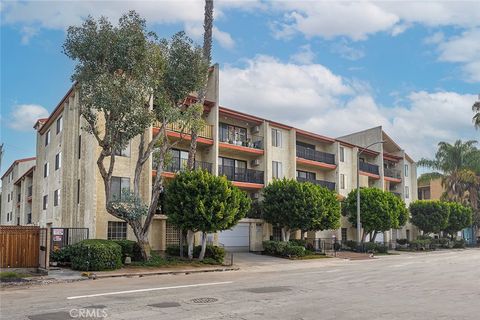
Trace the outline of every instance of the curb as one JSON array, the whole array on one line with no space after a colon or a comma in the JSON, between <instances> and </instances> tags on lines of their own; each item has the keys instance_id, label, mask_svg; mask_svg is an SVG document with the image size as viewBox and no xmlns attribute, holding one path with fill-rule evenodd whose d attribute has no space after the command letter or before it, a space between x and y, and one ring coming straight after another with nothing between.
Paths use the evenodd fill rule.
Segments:
<instances>
[{"instance_id":1,"label":"curb","mask_svg":"<svg viewBox=\"0 0 480 320\"><path fill-rule=\"evenodd\" d=\"M196 273L218 272L233 271L237 271L241 269L237 267L229 267L227 268L203 269L198 270L194 269L190 270L166 271L158 271L148 272L132 273L110 274L91 274L88 279L118 278L119 277L140 277L158 275L177 275L184 274L186 275Z\"/></svg>"}]
</instances>

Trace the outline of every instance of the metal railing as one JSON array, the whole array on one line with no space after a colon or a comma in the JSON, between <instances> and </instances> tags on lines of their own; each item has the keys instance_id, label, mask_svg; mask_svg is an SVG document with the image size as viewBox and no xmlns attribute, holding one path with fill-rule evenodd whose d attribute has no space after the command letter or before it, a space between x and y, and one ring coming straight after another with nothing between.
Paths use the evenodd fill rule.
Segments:
<instances>
[{"instance_id":1,"label":"metal railing","mask_svg":"<svg viewBox=\"0 0 480 320\"><path fill-rule=\"evenodd\" d=\"M227 166L219 165L218 172L219 175L225 175L228 180L235 181L244 182L264 184L264 172L259 170L240 168L231 166Z\"/></svg>"},{"instance_id":2,"label":"metal railing","mask_svg":"<svg viewBox=\"0 0 480 320\"><path fill-rule=\"evenodd\" d=\"M360 162L359 168L360 170L361 171L377 175L379 175L379 166L374 164L372 164L365 162Z\"/></svg>"},{"instance_id":3,"label":"metal railing","mask_svg":"<svg viewBox=\"0 0 480 320\"><path fill-rule=\"evenodd\" d=\"M328 188L330 190L334 191L335 189L335 182L331 182L322 180L318 180L310 179L305 178L297 177L297 181L300 182L308 182L324 187Z\"/></svg>"},{"instance_id":4,"label":"metal railing","mask_svg":"<svg viewBox=\"0 0 480 320\"><path fill-rule=\"evenodd\" d=\"M391 168L384 168L384 175L388 177L399 179L401 179L401 174L399 170Z\"/></svg>"},{"instance_id":5,"label":"metal railing","mask_svg":"<svg viewBox=\"0 0 480 320\"><path fill-rule=\"evenodd\" d=\"M168 123L166 127L167 129L168 130L176 132L185 134L186 135L190 134L190 126L183 124L185 123L179 122L175 122L173 123ZM198 132L198 136L203 138L212 139L213 139L213 125L203 124ZM158 121L154 123L154 127L160 128L162 124Z\"/></svg>"},{"instance_id":6,"label":"metal railing","mask_svg":"<svg viewBox=\"0 0 480 320\"><path fill-rule=\"evenodd\" d=\"M168 164L165 169L165 171L170 172L177 172L186 170L188 166L187 165L188 160L186 159L181 158L177 157L175 157L171 159L171 160ZM197 171L199 169L209 171L207 172L212 173L212 167L213 167L212 163L201 161L195 161L194 166L194 167ZM153 167L156 168L156 166Z\"/></svg>"},{"instance_id":7,"label":"metal railing","mask_svg":"<svg viewBox=\"0 0 480 320\"><path fill-rule=\"evenodd\" d=\"M236 138L236 139L225 137L220 137L219 140L221 142L230 144L240 146L263 150L263 137L254 135L250 135L245 138Z\"/></svg>"},{"instance_id":8,"label":"metal railing","mask_svg":"<svg viewBox=\"0 0 480 320\"><path fill-rule=\"evenodd\" d=\"M307 148L303 146L297 145L296 148L296 156L304 159L331 164L335 164L335 155L333 154L328 153L319 151L309 148Z\"/></svg>"}]
</instances>

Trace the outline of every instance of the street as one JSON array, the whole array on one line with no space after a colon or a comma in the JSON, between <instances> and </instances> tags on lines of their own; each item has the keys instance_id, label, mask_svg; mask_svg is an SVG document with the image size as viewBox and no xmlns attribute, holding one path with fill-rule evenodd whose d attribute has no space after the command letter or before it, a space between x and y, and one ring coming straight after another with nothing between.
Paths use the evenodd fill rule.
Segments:
<instances>
[{"instance_id":1,"label":"street","mask_svg":"<svg viewBox=\"0 0 480 320\"><path fill-rule=\"evenodd\" d=\"M474 319L480 316L480 249L470 249L383 256L373 260L353 261L334 259L324 259L242 267L239 271L128 278L116 278L84 281L26 288L4 289L0 294L2 319L23 319L42 320L100 318L116 319L332 319Z\"/></svg>"}]
</instances>

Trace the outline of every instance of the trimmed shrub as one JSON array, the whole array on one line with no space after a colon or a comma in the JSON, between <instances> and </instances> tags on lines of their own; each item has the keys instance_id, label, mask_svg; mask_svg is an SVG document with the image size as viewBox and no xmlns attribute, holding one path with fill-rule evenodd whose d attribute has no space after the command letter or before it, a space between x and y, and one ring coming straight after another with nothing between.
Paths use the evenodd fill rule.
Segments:
<instances>
[{"instance_id":1,"label":"trimmed shrub","mask_svg":"<svg viewBox=\"0 0 480 320\"><path fill-rule=\"evenodd\" d=\"M297 246L301 246L305 247L306 245L306 240L298 239L291 239L289 240L290 244Z\"/></svg>"},{"instance_id":2,"label":"trimmed shrub","mask_svg":"<svg viewBox=\"0 0 480 320\"><path fill-rule=\"evenodd\" d=\"M304 246L292 245L287 245L284 250L283 255L289 257L302 257L306 255L306 250Z\"/></svg>"},{"instance_id":3,"label":"trimmed shrub","mask_svg":"<svg viewBox=\"0 0 480 320\"><path fill-rule=\"evenodd\" d=\"M397 239L396 242L397 244L402 245L407 245L409 243L408 239Z\"/></svg>"},{"instance_id":4,"label":"trimmed shrub","mask_svg":"<svg viewBox=\"0 0 480 320\"><path fill-rule=\"evenodd\" d=\"M432 237L428 235L418 235L417 238L417 240L432 240Z\"/></svg>"},{"instance_id":5,"label":"trimmed shrub","mask_svg":"<svg viewBox=\"0 0 480 320\"><path fill-rule=\"evenodd\" d=\"M438 238L436 239L432 239L431 242L432 245L438 248L451 248L452 246L450 239L446 238Z\"/></svg>"},{"instance_id":6,"label":"trimmed shrub","mask_svg":"<svg viewBox=\"0 0 480 320\"><path fill-rule=\"evenodd\" d=\"M465 248L466 246L466 241L463 239L458 239L460 240L455 240L453 244L453 248Z\"/></svg>"},{"instance_id":7,"label":"trimmed shrub","mask_svg":"<svg viewBox=\"0 0 480 320\"><path fill-rule=\"evenodd\" d=\"M376 252L379 253L388 253L388 246L383 244L377 244L377 245L375 249Z\"/></svg>"},{"instance_id":8,"label":"trimmed shrub","mask_svg":"<svg viewBox=\"0 0 480 320\"><path fill-rule=\"evenodd\" d=\"M365 242L363 245L363 247L364 251L369 252L375 252L377 247L377 244L373 242Z\"/></svg>"},{"instance_id":9,"label":"trimmed shrub","mask_svg":"<svg viewBox=\"0 0 480 320\"><path fill-rule=\"evenodd\" d=\"M345 243L345 245L348 249L352 251L356 251L357 249L357 242L353 240L347 240Z\"/></svg>"},{"instance_id":10,"label":"trimmed shrub","mask_svg":"<svg viewBox=\"0 0 480 320\"><path fill-rule=\"evenodd\" d=\"M430 239L427 239L423 240L414 240L410 242L410 248L414 250L421 251L429 250L430 249L431 241Z\"/></svg>"},{"instance_id":11,"label":"trimmed shrub","mask_svg":"<svg viewBox=\"0 0 480 320\"><path fill-rule=\"evenodd\" d=\"M221 264L224 262L225 254L225 249L221 247L211 245L207 245L206 248L205 256L210 262L215 261L216 264ZM165 251L167 255L176 257L180 255L180 245L168 245ZM201 246L195 246L193 250L193 257L198 259L201 250ZM187 254L187 246L184 246L184 253Z\"/></svg>"},{"instance_id":12,"label":"trimmed shrub","mask_svg":"<svg viewBox=\"0 0 480 320\"><path fill-rule=\"evenodd\" d=\"M273 241L264 241L263 244L265 254L274 256L287 257L292 258L301 257L305 256L307 251L304 246L295 245L295 244L291 242Z\"/></svg>"},{"instance_id":13,"label":"trimmed shrub","mask_svg":"<svg viewBox=\"0 0 480 320\"><path fill-rule=\"evenodd\" d=\"M66 246L58 250L51 251L50 256L50 260L54 262L57 262L61 264L69 263L71 262L72 250L72 246Z\"/></svg>"},{"instance_id":14,"label":"trimmed shrub","mask_svg":"<svg viewBox=\"0 0 480 320\"><path fill-rule=\"evenodd\" d=\"M122 262L124 262L127 256L131 257L132 261L141 261L142 259L141 250L137 242L130 240L110 240L121 246L122 250Z\"/></svg>"},{"instance_id":15,"label":"trimmed shrub","mask_svg":"<svg viewBox=\"0 0 480 320\"><path fill-rule=\"evenodd\" d=\"M113 241L100 239L86 239L72 246L72 256L71 254L72 270L91 271L112 270L120 268L122 265L122 247Z\"/></svg>"}]
</instances>

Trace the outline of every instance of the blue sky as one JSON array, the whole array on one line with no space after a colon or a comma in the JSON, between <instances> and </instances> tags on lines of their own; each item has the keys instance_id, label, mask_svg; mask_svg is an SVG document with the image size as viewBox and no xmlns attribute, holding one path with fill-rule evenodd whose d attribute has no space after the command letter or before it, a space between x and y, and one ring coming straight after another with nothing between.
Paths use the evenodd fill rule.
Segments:
<instances>
[{"instance_id":1,"label":"blue sky","mask_svg":"<svg viewBox=\"0 0 480 320\"><path fill-rule=\"evenodd\" d=\"M478 139L480 135L471 124L471 106L480 92L480 3L473 1L459 2L409 1L400 2L337 1L271 1L216 1L215 6L214 59L221 67L221 104L329 136L336 136L380 125L416 159L433 156L438 141L452 141L456 139ZM5 143L2 173L14 159L35 155L35 137L32 127L37 118L48 115L70 87L70 77L74 64L60 51L68 25L79 24L89 14L96 16L103 14L116 21L123 12L133 8L147 19L150 28L163 37L168 37L177 31L184 30L198 43L202 39L203 1L81 1L63 2L6 1L1 3L1 141Z\"/></svg>"}]
</instances>

